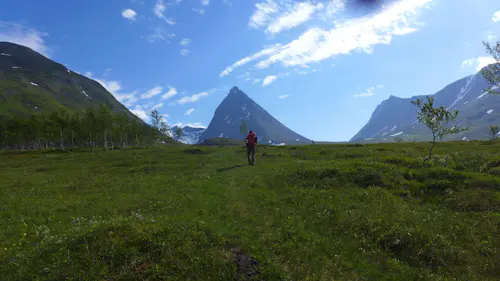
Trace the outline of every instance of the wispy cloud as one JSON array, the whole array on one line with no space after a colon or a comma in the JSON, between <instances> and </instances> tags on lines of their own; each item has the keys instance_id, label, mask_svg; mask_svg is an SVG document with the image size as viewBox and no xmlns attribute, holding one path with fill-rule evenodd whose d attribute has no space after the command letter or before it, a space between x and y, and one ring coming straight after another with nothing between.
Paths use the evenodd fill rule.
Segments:
<instances>
[{"instance_id":1,"label":"wispy cloud","mask_svg":"<svg viewBox=\"0 0 500 281\"><path fill-rule=\"evenodd\" d=\"M103 76L108 76L112 70L111 68L108 68L104 71Z\"/></svg>"},{"instance_id":2,"label":"wispy cloud","mask_svg":"<svg viewBox=\"0 0 500 281\"><path fill-rule=\"evenodd\" d=\"M143 121L147 122L149 118L148 112L147 114L145 110L141 105L136 105L135 108L129 110L138 117L142 119Z\"/></svg>"},{"instance_id":3,"label":"wispy cloud","mask_svg":"<svg viewBox=\"0 0 500 281\"><path fill-rule=\"evenodd\" d=\"M204 15L205 14L205 10L204 9L192 8L193 11L201 15Z\"/></svg>"},{"instance_id":4,"label":"wispy cloud","mask_svg":"<svg viewBox=\"0 0 500 281\"><path fill-rule=\"evenodd\" d=\"M185 113L185 115L189 115L195 111L195 109L193 108L188 109Z\"/></svg>"},{"instance_id":5,"label":"wispy cloud","mask_svg":"<svg viewBox=\"0 0 500 281\"><path fill-rule=\"evenodd\" d=\"M134 21L136 20L137 13L133 10L131 9L127 9L123 11L122 14L123 17L129 20Z\"/></svg>"},{"instance_id":6,"label":"wispy cloud","mask_svg":"<svg viewBox=\"0 0 500 281\"><path fill-rule=\"evenodd\" d=\"M151 110L155 110L160 108L163 107L164 104L162 103L158 103L154 105L149 109Z\"/></svg>"},{"instance_id":7,"label":"wispy cloud","mask_svg":"<svg viewBox=\"0 0 500 281\"><path fill-rule=\"evenodd\" d=\"M280 94L279 99L285 99L289 97L289 95L281 95Z\"/></svg>"},{"instance_id":8,"label":"wispy cloud","mask_svg":"<svg viewBox=\"0 0 500 281\"><path fill-rule=\"evenodd\" d=\"M272 0L265 0L267 1L255 4L256 11L255 9L255 11L250 18L249 22L249 26L254 28L258 28L266 24L270 21L272 20L272 15L276 14L279 10L279 6Z\"/></svg>"},{"instance_id":9,"label":"wispy cloud","mask_svg":"<svg viewBox=\"0 0 500 281\"><path fill-rule=\"evenodd\" d=\"M297 38L282 46L263 55L261 51L247 57L251 58L255 56L259 58L266 57L256 64L256 68L266 68L278 63L286 67L305 65L325 60L340 55L349 54L354 51L362 51L371 55L374 45L385 44L390 44L394 36L403 36L417 31L423 25L415 20L419 11L427 7L433 0L401 0L385 7L381 11L358 18L335 22L330 21L333 26L329 29L314 27L307 30ZM250 19L250 26L258 27L268 24L274 20L271 16L279 13L279 8L274 1L269 0L256 5L257 10ZM221 76L229 74L234 68L248 63L248 61L242 61L245 63L231 66L228 71L224 71Z\"/></svg>"},{"instance_id":10,"label":"wispy cloud","mask_svg":"<svg viewBox=\"0 0 500 281\"><path fill-rule=\"evenodd\" d=\"M162 117L167 118L171 117L168 115L170 114L162 114Z\"/></svg>"},{"instance_id":11,"label":"wispy cloud","mask_svg":"<svg viewBox=\"0 0 500 281\"><path fill-rule=\"evenodd\" d=\"M266 56L273 54L277 52L281 46L280 44L276 44L276 45L269 47L254 54L241 59L230 66L226 67L219 75L221 77L229 75L232 72L237 68L249 63L250 62L260 58Z\"/></svg>"},{"instance_id":12,"label":"wispy cloud","mask_svg":"<svg viewBox=\"0 0 500 281\"><path fill-rule=\"evenodd\" d=\"M176 35L173 33L169 32L165 29L161 27L155 27L150 34L145 37L145 38L149 43L153 43L160 40L163 41L170 42L169 38L170 39L174 38Z\"/></svg>"},{"instance_id":13,"label":"wispy cloud","mask_svg":"<svg viewBox=\"0 0 500 281\"><path fill-rule=\"evenodd\" d=\"M163 20L170 25L174 25L175 23L175 21L171 18L167 18L164 14L166 7L163 1L164 0L157 0L156 4L153 10L155 16Z\"/></svg>"},{"instance_id":14,"label":"wispy cloud","mask_svg":"<svg viewBox=\"0 0 500 281\"><path fill-rule=\"evenodd\" d=\"M40 32L35 29L23 26L23 25L14 23L6 22L0 20L0 41L10 42L28 47L50 58L52 51L47 46L43 38L48 36L48 33Z\"/></svg>"},{"instance_id":15,"label":"wispy cloud","mask_svg":"<svg viewBox=\"0 0 500 281\"><path fill-rule=\"evenodd\" d=\"M481 71L480 70L488 65L493 64L498 62L492 57L486 56L482 56L480 57L467 59L462 62L461 68L465 68L471 66L475 66L475 70L477 71Z\"/></svg>"},{"instance_id":16,"label":"wispy cloud","mask_svg":"<svg viewBox=\"0 0 500 281\"><path fill-rule=\"evenodd\" d=\"M151 89L145 93L144 93L139 97L142 99L148 99L158 95L163 91L163 87L158 86Z\"/></svg>"},{"instance_id":17,"label":"wispy cloud","mask_svg":"<svg viewBox=\"0 0 500 281\"><path fill-rule=\"evenodd\" d=\"M126 106L129 107L135 104L138 100L137 95L139 91L135 91L127 93L123 93L121 84L119 81L102 79L94 77L92 72L87 72L83 75L96 81L100 84L109 92L120 102Z\"/></svg>"},{"instance_id":18,"label":"wispy cloud","mask_svg":"<svg viewBox=\"0 0 500 281\"><path fill-rule=\"evenodd\" d=\"M210 5L210 0L201 0L202 5L206 6Z\"/></svg>"},{"instance_id":19,"label":"wispy cloud","mask_svg":"<svg viewBox=\"0 0 500 281\"><path fill-rule=\"evenodd\" d=\"M315 12L319 10L323 9L324 6L321 2L315 5L309 2L297 2L286 11L270 22L270 23L266 29L266 33L275 34L285 30L291 29L304 23L310 20Z\"/></svg>"},{"instance_id":20,"label":"wispy cloud","mask_svg":"<svg viewBox=\"0 0 500 281\"><path fill-rule=\"evenodd\" d=\"M354 94L353 97L359 98L360 97L369 97L375 95L375 90L378 88L384 88L384 86L382 85L376 85L378 86L374 86L367 89L363 92L358 94Z\"/></svg>"},{"instance_id":21,"label":"wispy cloud","mask_svg":"<svg viewBox=\"0 0 500 281\"><path fill-rule=\"evenodd\" d=\"M267 86L273 82L277 79L277 76L273 75L268 75L270 76L265 77L262 83L263 88L264 87Z\"/></svg>"},{"instance_id":22,"label":"wispy cloud","mask_svg":"<svg viewBox=\"0 0 500 281\"><path fill-rule=\"evenodd\" d=\"M176 95L177 95L178 92L177 92L176 88L172 87L170 87L168 92L162 96L162 99L165 100L170 98Z\"/></svg>"},{"instance_id":23,"label":"wispy cloud","mask_svg":"<svg viewBox=\"0 0 500 281\"><path fill-rule=\"evenodd\" d=\"M175 102L179 104L193 103L198 101L203 97L205 97L217 91L216 87L211 89L191 96L185 96Z\"/></svg>"},{"instance_id":24,"label":"wispy cloud","mask_svg":"<svg viewBox=\"0 0 500 281\"><path fill-rule=\"evenodd\" d=\"M182 99L177 100L177 103L180 104L193 103L198 101L203 97L205 97L209 95L209 93L207 92L200 92L202 93L195 94L191 96L187 96L180 98Z\"/></svg>"},{"instance_id":25,"label":"wispy cloud","mask_svg":"<svg viewBox=\"0 0 500 281\"><path fill-rule=\"evenodd\" d=\"M187 47L190 45L191 41L189 38L184 38L178 43L182 46Z\"/></svg>"},{"instance_id":26,"label":"wispy cloud","mask_svg":"<svg viewBox=\"0 0 500 281\"><path fill-rule=\"evenodd\" d=\"M188 49L181 49L180 53L182 56L186 56L190 54L190 50Z\"/></svg>"},{"instance_id":27,"label":"wispy cloud","mask_svg":"<svg viewBox=\"0 0 500 281\"><path fill-rule=\"evenodd\" d=\"M494 23L499 22L500 22L500 10L498 11L496 11L493 15L492 20Z\"/></svg>"}]
</instances>

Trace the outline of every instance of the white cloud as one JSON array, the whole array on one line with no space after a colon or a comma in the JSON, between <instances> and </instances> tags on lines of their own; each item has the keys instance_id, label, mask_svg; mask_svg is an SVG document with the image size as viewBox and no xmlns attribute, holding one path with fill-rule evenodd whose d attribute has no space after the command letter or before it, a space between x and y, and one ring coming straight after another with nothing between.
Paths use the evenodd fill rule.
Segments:
<instances>
[{"instance_id":1,"label":"white cloud","mask_svg":"<svg viewBox=\"0 0 500 281\"><path fill-rule=\"evenodd\" d=\"M329 17L330 16L344 10L345 6L345 0L330 0L327 5L326 13Z\"/></svg>"},{"instance_id":2,"label":"white cloud","mask_svg":"<svg viewBox=\"0 0 500 281\"><path fill-rule=\"evenodd\" d=\"M145 93L144 93L139 97L142 99L148 99L158 95L159 94L163 91L163 87L160 87L158 86L151 89Z\"/></svg>"},{"instance_id":3,"label":"white cloud","mask_svg":"<svg viewBox=\"0 0 500 281\"><path fill-rule=\"evenodd\" d=\"M194 94L196 95L182 97L181 99L177 100L177 103L180 104L192 103L196 102L202 98L203 97L205 97L209 95L209 92L200 92L202 93Z\"/></svg>"},{"instance_id":4,"label":"white cloud","mask_svg":"<svg viewBox=\"0 0 500 281\"><path fill-rule=\"evenodd\" d=\"M149 118L148 114L146 112L140 105L136 105L134 109L130 109L130 111L138 117L142 119L143 121L147 122Z\"/></svg>"},{"instance_id":5,"label":"white cloud","mask_svg":"<svg viewBox=\"0 0 500 281\"><path fill-rule=\"evenodd\" d=\"M281 46L279 43L275 45L267 48L250 56L241 59L230 66L226 67L227 68L218 75L221 77L229 75L232 72L237 68L242 66L250 62L265 56L273 54L277 52Z\"/></svg>"},{"instance_id":6,"label":"white cloud","mask_svg":"<svg viewBox=\"0 0 500 281\"><path fill-rule=\"evenodd\" d=\"M134 91L129 93L122 93L121 90L122 89L121 85L119 81L101 79L94 77L92 72L85 72L84 75L85 76L96 81L100 84L109 92L121 103L128 107L129 107L135 104L138 100L139 99L135 96L138 94L138 91Z\"/></svg>"},{"instance_id":7,"label":"white cloud","mask_svg":"<svg viewBox=\"0 0 500 281\"><path fill-rule=\"evenodd\" d=\"M256 10L252 15L249 22L249 26L254 28L258 28L266 24L267 23L272 19L271 16L277 13L278 13L279 9L278 4L277 4L272 0L266 0L266 2L263 2L255 4Z\"/></svg>"},{"instance_id":8,"label":"white cloud","mask_svg":"<svg viewBox=\"0 0 500 281\"><path fill-rule=\"evenodd\" d=\"M268 75L270 76L265 77L262 83L263 88L264 87L270 84L277 79L277 76L273 75Z\"/></svg>"},{"instance_id":9,"label":"white cloud","mask_svg":"<svg viewBox=\"0 0 500 281\"><path fill-rule=\"evenodd\" d=\"M170 114L162 114L162 117L167 118L171 117L168 115Z\"/></svg>"},{"instance_id":10,"label":"white cloud","mask_svg":"<svg viewBox=\"0 0 500 281\"><path fill-rule=\"evenodd\" d=\"M199 122L191 123L187 123L177 122L179 123L172 124L171 127L177 126L178 127L182 128L186 126L194 128L199 128L206 129L207 127L201 123Z\"/></svg>"},{"instance_id":11,"label":"white cloud","mask_svg":"<svg viewBox=\"0 0 500 281\"><path fill-rule=\"evenodd\" d=\"M289 95L283 95L279 96L279 99L285 99L289 97Z\"/></svg>"},{"instance_id":12,"label":"white cloud","mask_svg":"<svg viewBox=\"0 0 500 281\"><path fill-rule=\"evenodd\" d=\"M492 20L494 23L499 22L500 22L500 10L498 11L496 11L493 15Z\"/></svg>"},{"instance_id":13,"label":"white cloud","mask_svg":"<svg viewBox=\"0 0 500 281\"><path fill-rule=\"evenodd\" d=\"M195 109L193 108L191 108L185 112L185 115L189 115L195 111Z\"/></svg>"},{"instance_id":14,"label":"white cloud","mask_svg":"<svg viewBox=\"0 0 500 281\"><path fill-rule=\"evenodd\" d=\"M205 10L203 9L192 8L193 11L201 15L204 15L205 14Z\"/></svg>"},{"instance_id":15,"label":"white cloud","mask_svg":"<svg viewBox=\"0 0 500 281\"><path fill-rule=\"evenodd\" d=\"M321 61L335 56L348 54L356 50L371 54L373 50L373 46L381 44L390 44L394 36L403 36L417 31L421 23L416 22L415 18L420 10L427 7L433 0L400 0L378 12L358 18L333 23L333 27L329 29L324 29L316 27L309 29L297 38L273 52L257 64L257 68L266 68L274 64L280 63L285 66L299 66ZM260 26L270 21L263 14L263 10L267 11L266 15L276 13L277 8L273 6L274 2L269 0L265 9L260 9L261 13L254 13L250 21L250 25Z\"/></svg>"},{"instance_id":16,"label":"white cloud","mask_svg":"<svg viewBox=\"0 0 500 281\"><path fill-rule=\"evenodd\" d=\"M166 9L166 7L163 1L164 0L157 0L156 4L153 11L154 11L155 16L161 19L166 20L164 21L170 25L174 25L175 23L175 21L173 19L165 17L164 13Z\"/></svg>"},{"instance_id":17,"label":"white cloud","mask_svg":"<svg viewBox=\"0 0 500 281\"><path fill-rule=\"evenodd\" d=\"M170 42L169 38L170 39L174 38L176 36L174 33L170 33L166 30L160 27L155 27L152 32L147 36L145 38L149 43L153 43L160 40L168 42Z\"/></svg>"},{"instance_id":18,"label":"white cloud","mask_svg":"<svg viewBox=\"0 0 500 281\"><path fill-rule=\"evenodd\" d=\"M477 71L481 71L480 70L488 65L493 64L498 62L492 57L485 56L481 56L481 57L467 59L462 62L461 68L465 68L471 66L475 66L475 70Z\"/></svg>"},{"instance_id":19,"label":"white cloud","mask_svg":"<svg viewBox=\"0 0 500 281\"><path fill-rule=\"evenodd\" d=\"M284 30L293 28L310 20L313 14L318 10L320 10L324 7L322 3L315 5L311 3L307 2L299 2L295 3L291 10L281 15L270 23L266 30L267 33L276 34Z\"/></svg>"},{"instance_id":20,"label":"white cloud","mask_svg":"<svg viewBox=\"0 0 500 281\"><path fill-rule=\"evenodd\" d=\"M258 78L253 80L253 84L257 84L260 83L261 79Z\"/></svg>"},{"instance_id":21,"label":"white cloud","mask_svg":"<svg viewBox=\"0 0 500 281\"><path fill-rule=\"evenodd\" d=\"M201 0L202 5L206 6L210 5L210 0Z\"/></svg>"},{"instance_id":22,"label":"white cloud","mask_svg":"<svg viewBox=\"0 0 500 281\"><path fill-rule=\"evenodd\" d=\"M50 58L51 50L47 47L43 37L48 36L48 33L43 33L31 28L26 27L20 24L5 22L0 20L0 42L4 41L13 43L25 46L30 48Z\"/></svg>"},{"instance_id":23,"label":"white cloud","mask_svg":"<svg viewBox=\"0 0 500 281\"><path fill-rule=\"evenodd\" d=\"M131 9L127 9L123 11L122 14L123 17L129 20L134 21L136 20L137 13L133 10Z\"/></svg>"},{"instance_id":24,"label":"white cloud","mask_svg":"<svg viewBox=\"0 0 500 281\"><path fill-rule=\"evenodd\" d=\"M182 46L187 47L190 45L191 41L189 38L184 38L178 43Z\"/></svg>"},{"instance_id":25,"label":"white cloud","mask_svg":"<svg viewBox=\"0 0 500 281\"><path fill-rule=\"evenodd\" d=\"M178 93L176 89L177 88L170 87L168 92L162 96L162 99L165 100L170 98L174 96Z\"/></svg>"},{"instance_id":26,"label":"white cloud","mask_svg":"<svg viewBox=\"0 0 500 281\"><path fill-rule=\"evenodd\" d=\"M371 87L365 90L365 92L357 94L355 94L352 96L357 98L360 97L367 97L375 95L375 89L379 88L384 88L384 86L382 85L376 85L378 86Z\"/></svg>"},{"instance_id":27,"label":"white cloud","mask_svg":"<svg viewBox=\"0 0 500 281\"><path fill-rule=\"evenodd\" d=\"M189 49L182 49L180 52L180 53L182 56L186 56L189 55L190 51Z\"/></svg>"},{"instance_id":28,"label":"white cloud","mask_svg":"<svg viewBox=\"0 0 500 281\"><path fill-rule=\"evenodd\" d=\"M496 38L496 36L491 34L490 33L487 37L488 41L494 41Z\"/></svg>"},{"instance_id":29,"label":"white cloud","mask_svg":"<svg viewBox=\"0 0 500 281\"><path fill-rule=\"evenodd\" d=\"M163 107L164 104L163 103L159 103L154 105L149 109L152 110L159 109L159 108Z\"/></svg>"}]
</instances>

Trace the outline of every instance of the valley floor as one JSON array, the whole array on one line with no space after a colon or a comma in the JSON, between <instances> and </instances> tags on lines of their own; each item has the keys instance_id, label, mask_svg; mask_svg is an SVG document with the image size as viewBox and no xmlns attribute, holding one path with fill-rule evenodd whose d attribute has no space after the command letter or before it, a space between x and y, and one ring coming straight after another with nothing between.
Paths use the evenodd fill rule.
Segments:
<instances>
[{"instance_id":1,"label":"valley floor","mask_svg":"<svg viewBox=\"0 0 500 281\"><path fill-rule=\"evenodd\" d=\"M258 147L257 166L247 166L244 147L218 147L176 146L93 153L75 151L68 153L53 151L19 153L15 152L0 152L0 280L496 280L500 274L500 143L472 142L468 143L439 143L431 167L423 166L421 158L429 144L415 143L364 145L320 145L293 147Z\"/></svg>"}]
</instances>

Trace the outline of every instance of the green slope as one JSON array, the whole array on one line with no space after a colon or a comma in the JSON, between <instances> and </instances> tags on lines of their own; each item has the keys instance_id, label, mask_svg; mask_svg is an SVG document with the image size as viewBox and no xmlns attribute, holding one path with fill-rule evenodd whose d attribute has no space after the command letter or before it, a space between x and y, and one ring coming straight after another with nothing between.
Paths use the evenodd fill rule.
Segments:
<instances>
[{"instance_id":1,"label":"green slope","mask_svg":"<svg viewBox=\"0 0 500 281\"><path fill-rule=\"evenodd\" d=\"M132 119L138 119L110 93L99 83L74 72L34 51L26 47L6 42L0 42L0 87L0 118L9 118L21 115L27 115L33 112L40 112L47 113L55 111L63 107L71 111L80 111L86 108L103 104L107 105L114 112L124 112Z\"/></svg>"}]
</instances>

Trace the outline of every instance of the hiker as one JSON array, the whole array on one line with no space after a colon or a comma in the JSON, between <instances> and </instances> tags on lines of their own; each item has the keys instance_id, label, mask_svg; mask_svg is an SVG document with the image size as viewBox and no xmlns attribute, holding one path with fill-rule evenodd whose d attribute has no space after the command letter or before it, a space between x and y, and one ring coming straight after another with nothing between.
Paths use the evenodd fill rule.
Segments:
<instances>
[{"instance_id":1,"label":"hiker","mask_svg":"<svg viewBox=\"0 0 500 281\"><path fill-rule=\"evenodd\" d=\"M255 165L256 159L255 161L256 148L258 141L256 134L251 130L250 130L248 135L247 136L244 140L247 146L247 156L249 165Z\"/></svg>"}]
</instances>

